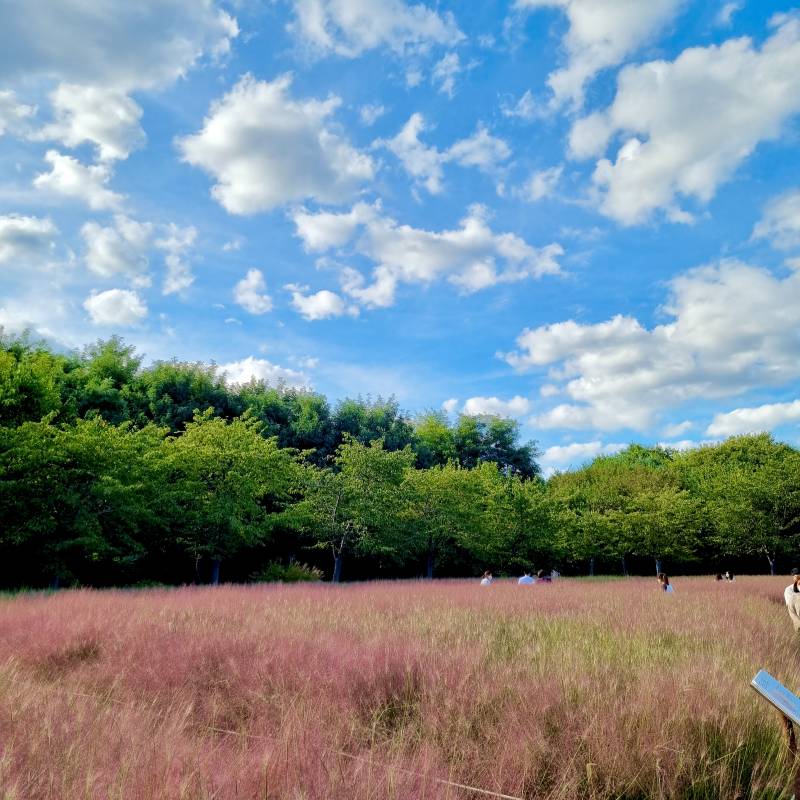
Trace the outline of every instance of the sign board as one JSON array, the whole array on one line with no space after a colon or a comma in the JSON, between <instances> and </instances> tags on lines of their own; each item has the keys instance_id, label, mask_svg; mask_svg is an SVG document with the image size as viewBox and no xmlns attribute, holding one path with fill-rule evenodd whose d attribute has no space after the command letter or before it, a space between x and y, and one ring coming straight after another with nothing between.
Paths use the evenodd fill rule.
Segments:
<instances>
[{"instance_id":1,"label":"sign board","mask_svg":"<svg viewBox=\"0 0 800 800\"><path fill-rule=\"evenodd\" d=\"M766 671L762 669L756 675L751 682L751 686L763 697L782 713L785 717L795 724L800 726L800 698L773 677Z\"/></svg>"}]
</instances>

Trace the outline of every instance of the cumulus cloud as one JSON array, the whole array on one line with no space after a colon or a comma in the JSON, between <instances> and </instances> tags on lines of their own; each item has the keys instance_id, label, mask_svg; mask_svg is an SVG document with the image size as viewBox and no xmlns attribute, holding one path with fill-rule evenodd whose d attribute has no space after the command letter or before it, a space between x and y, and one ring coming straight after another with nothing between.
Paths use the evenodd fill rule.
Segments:
<instances>
[{"instance_id":1,"label":"cumulus cloud","mask_svg":"<svg viewBox=\"0 0 800 800\"><path fill-rule=\"evenodd\" d=\"M799 342L796 321L800 316L800 273L794 272L782 279L765 270L733 260L687 272L671 280L669 300L662 310L673 320L649 329L634 318L619 315L601 323L583 324L570 320L523 331L517 340L518 350L504 356L518 370L549 367L551 380L558 381L569 402L561 403L531 420L541 427L585 428L607 430L626 428L648 430L663 411L695 398L712 399L733 396L759 386L778 385L800 377L800 364L796 357Z\"/></svg>"},{"instance_id":2,"label":"cumulus cloud","mask_svg":"<svg viewBox=\"0 0 800 800\"><path fill-rule=\"evenodd\" d=\"M382 116L386 113L387 109L383 105L377 104L366 104L359 109L359 115L361 120L364 125L371 126Z\"/></svg>"},{"instance_id":3,"label":"cumulus cloud","mask_svg":"<svg viewBox=\"0 0 800 800\"><path fill-rule=\"evenodd\" d=\"M188 252L193 246L197 236L197 230L193 226L181 227L173 223L169 223L163 236L155 241L156 247L165 252L165 263L167 268L162 289L163 295L168 295L182 292L191 286L195 280L186 257Z\"/></svg>"},{"instance_id":4,"label":"cumulus cloud","mask_svg":"<svg viewBox=\"0 0 800 800\"><path fill-rule=\"evenodd\" d=\"M782 425L800 421L800 399L790 402L766 404L760 406L738 408L729 412L716 414L706 431L707 435L721 437L772 430Z\"/></svg>"},{"instance_id":5,"label":"cumulus cloud","mask_svg":"<svg viewBox=\"0 0 800 800\"><path fill-rule=\"evenodd\" d=\"M250 269L244 278L235 285L233 295L235 302L252 314L263 314L272 310L273 306L272 298L266 292L266 282L262 272L257 269Z\"/></svg>"},{"instance_id":6,"label":"cumulus cloud","mask_svg":"<svg viewBox=\"0 0 800 800\"><path fill-rule=\"evenodd\" d=\"M355 251L375 263L371 283L367 285L363 275L352 267L341 271L344 292L366 307L387 307L393 305L397 284L428 284L444 278L464 292L472 292L500 283L509 283L560 272L558 258L564 252L558 243L535 248L513 233L495 234L489 227L484 208L473 205L455 230L430 231L400 224L379 212L381 207L358 204L349 212L339 215L326 212L316 214L305 209L296 209L291 216L307 251L324 251L351 243Z\"/></svg>"},{"instance_id":7,"label":"cumulus cloud","mask_svg":"<svg viewBox=\"0 0 800 800\"><path fill-rule=\"evenodd\" d=\"M86 2L82 0L38 0L34 14L26 0L12 0L6 6L0 31L0 81L40 77L80 84L102 85L126 91L169 83L182 76L205 54L220 55L228 51L231 41L239 33L235 20L213 0L196 0L188 4L182 0L138 0L134 3Z\"/></svg>"},{"instance_id":8,"label":"cumulus cloud","mask_svg":"<svg viewBox=\"0 0 800 800\"><path fill-rule=\"evenodd\" d=\"M118 289L111 289L100 293L93 293L84 301L83 305L94 324L106 326L134 326L147 316L147 306L135 291Z\"/></svg>"},{"instance_id":9,"label":"cumulus cloud","mask_svg":"<svg viewBox=\"0 0 800 800\"><path fill-rule=\"evenodd\" d=\"M12 214L8 215L0 215L0 264L7 264L20 269L39 266L48 260L55 250L55 238L58 234L58 229L49 218Z\"/></svg>"},{"instance_id":10,"label":"cumulus cloud","mask_svg":"<svg viewBox=\"0 0 800 800\"><path fill-rule=\"evenodd\" d=\"M456 398L449 398L442 403L442 408L445 412L449 414L454 412L457 409L459 400Z\"/></svg>"},{"instance_id":11,"label":"cumulus cloud","mask_svg":"<svg viewBox=\"0 0 800 800\"><path fill-rule=\"evenodd\" d=\"M245 384L253 380L271 383L282 383L304 389L310 385L310 381L304 373L274 364L268 360L250 356L241 360L220 365L219 369L229 383L237 385Z\"/></svg>"},{"instance_id":12,"label":"cumulus cloud","mask_svg":"<svg viewBox=\"0 0 800 800\"><path fill-rule=\"evenodd\" d=\"M527 90L512 106L505 102L501 106L501 112L505 117L514 118L518 118L528 123L542 114L530 90Z\"/></svg>"},{"instance_id":13,"label":"cumulus cloud","mask_svg":"<svg viewBox=\"0 0 800 800\"><path fill-rule=\"evenodd\" d=\"M80 230L85 246L85 261L88 268L94 274L104 278L111 278L121 275L126 277L136 286L146 286L150 284L150 278L147 272L149 263L147 255L153 226L149 223L141 223L118 213L114 218L113 225L103 226L93 221L85 223Z\"/></svg>"},{"instance_id":14,"label":"cumulus cloud","mask_svg":"<svg viewBox=\"0 0 800 800\"><path fill-rule=\"evenodd\" d=\"M131 151L141 147L146 139L140 124L142 110L135 101L118 90L95 86L88 86L65 83L58 86L51 96L55 120L36 133L34 138L58 140L68 147L76 147L85 142L95 144L99 160L104 161L127 158Z\"/></svg>"},{"instance_id":15,"label":"cumulus cloud","mask_svg":"<svg viewBox=\"0 0 800 800\"><path fill-rule=\"evenodd\" d=\"M488 397L478 396L467 399L462 407L462 413L468 416L482 416L517 417L528 413L530 409L530 402L524 397L517 395L507 400L503 400L497 397Z\"/></svg>"},{"instance_id":16,"label":"cumulus cloud","mask_svg":"<svg viewBox=\"0 0 800 800\"><path fill-rule=\"evenodd\" d=\"M546 467L564 466L583 463L602 455L612 455L628 447L623 443L604 443L598 440L588 442L551 446L544 451L541 458L542 465Z\"/></svg>"},{"instance_id":17,"label":"cumulus cloud","mask_svg":"<svg viewBox=\"0 0 800 800\"><path fill-rule=\"evenodd\" d=\"M113 174L105 164L85 165L76 159L51 150L45 154L45 160L52 166L49 172L41 173L34 179L33 184L38 189L85 202L92 210L113 210L119 208L125 197L112 191L106 187Z\"/></svg>"},{"instance_id":18,"label":"cumulus cloud","mask_svg":"<svg viewBox=\"0 0 800 800\"><path fill-rule=\"evenodd\" d=\"M722 27L728 27L732 24L733 16L744 7L744 0L733 0L730 2L725 2L721 7L715 19L715 23Z\"/></svg>"},{"instance_id":19,"label":"cumulus cloud","mask_svg":"<svg viewBox=\"0 0 800 800\"><path fill-rule=\"evenodd\" d=\"M447 150L441 151L420 141L420 134L429 129L422 114L414 113L395 137L387 140L376 140L375 147L384 147L392 152L401 162L407 173L414 178L417 184L425 187L430 194L437 194L442 191L443 165L449 162L454 162L466 167L475 167L488 174L492 173L511 156L511 149L505 141L491 135L483 124L479 123L474 133L469 137L457 141Z\"/></svg>"},{"instance_id":20,"label":"cumulus cloud","mask_svg":"<svg viewBox=\"0 0 800 800\"><path fill-rule=\"evenodd\" d=\"M16 94L11 90L0 90L0 137L7 133L16 134L25 128L29 120L33 115L35 111L34 107L20 103L17 98Z\"/></svg>"},{"instance_id":21,"label":"cumulus cloud","mask_svg":"<svg viewBox=\"0 0 800 800\"><path fill-rule=\"evenodd\" d=\"M531 9L550 7L561 9L568 19L569 27L563 43L568 59L567 65L549 75L548 83L553 93L553 105L557 107L567 103L577 106L582 106L586 84L602 70L623 62L625 58L655 36L677 13L685 0L571 0L517 0L517 7Z\"/></svg>"},{"instance_id":22,"label":"cumulus cloud","mask_svg":"<svg viewBox=\"0 0 800 800\"><path fill-rule=\"evenodd\" d=\"M346 314L353 316L358 314L357 307L347 303L340 295L329 290L322 290L309 294L307 287L300 286L293 284L288 284L285 288L290 291L292 296L291 303L293 308L307 320L318 320L342 316Z\"/></svg>"},{"instance_id":23,"label":"cumulus cloud","mask_svg":"<svg viewBox=\"0 0 800 800\"><path fill-rule=\"evenodd\" d=\"M561 177L563 169L560 165L550 168L533 172L521 188L519 192L521 197L531 202L536 202L553 194Z\"/></svg>"},{"instance_id":24,"label":"cumulus cloud","mask_svg":"<svg viewBox=\"0 0 800 800\"><path fill-rule=\"evenodd\" d=\"M455 93L455 83L458 76L463 70L458 53L450 52L445 55L441 60L434 65L431 75L431 82L438 86L438 91L452 99Z\"/></svg>"},{"instance_id":25,"label":"cumulus cloud","mask_svg":"<svg viewBox=\"0 0 800 800\"><path fill-rule=\"evenodd\" d=\"M678 196L690 197L707 204L720 184L730 179L738 166L761 141L778 138L787 119L800 110L800 18L783 15L773 19L774 32L759 50L747 37L728 40L724 44L686 49L673 61L659 61L623 68L618 77L616 95L611 105L576 122L570 133L570 151L576 159L602 155L618 133L624 137L615 157L598 159L592 178L600 211L627 226L644 222L657 209L664 209L673 221L688 222L692 216L678 206Z\"/></svg>"},{"instance_id":26,"label":"cumulus cloud","mask_svg":"<svg viewBox=\"0 0 800 800\"><path fill-rule=\"evenodd\" d=\"M434 45L452 45L464 39L451 13L441 15L421 4L409 5L401 0L295 0L296 21L291 27L312 49L323 55L333 54L354 59L366 51L386 46L398 54L413 54L427 51Z\"/></svg>"},{"instance_id":27,"label":"cumulus cloud","mask_svg":"<svg viewBox=\"0 0 800 800\"><path fill-rule=\"evenodd\" d=\"M767 205L762 218L756 225L753 232L753 239L766 239L775 247L786 250L800 248L800 189L792 189L775 198Z\"/></svg>"},{"instance_id":28,"label":"cumulus cloud","mask_svg":"<svg viewBox=\"0 0 800 800\"><path fill-rule=\"evenodd\" d=\"M213 104L200 132L179 140L178 145L185 161L206 171L216 180L211 194L229 213L250 214L271 209L288 202L312 199L326 203L339 203L352 197L363 183L372 179L374 172L373 159L357 150L329 124L331 116L340 104L339 98L331 96L324 100L295 100L290 96L291 76L285 75L271 82L257 80L249 75L242 78L232 90Z\"/></svg>"}]
</instances>

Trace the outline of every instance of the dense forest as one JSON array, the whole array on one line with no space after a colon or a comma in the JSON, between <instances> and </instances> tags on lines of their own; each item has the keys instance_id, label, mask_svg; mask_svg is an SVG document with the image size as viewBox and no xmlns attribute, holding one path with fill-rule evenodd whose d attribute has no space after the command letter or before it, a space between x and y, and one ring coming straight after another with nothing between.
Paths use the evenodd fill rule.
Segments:
<instances>
[{"instance_id":1,"label":"dense forest","mask_svg":"<svg viewBox=\"0 0 800 800\"><path fill-rule=\"evenodd\" d=\"M524 568L556 568L566 574L672 571L789 571L800 532L800 452L764 434L740 437L685 452L633 444L617 455L600 457L580 469L542 479L535 443L520 443L517 423L501 418L460 416L454 423L438 411L408 417L393 399L344 399L332 407L321 394L277 384L228 385L213 365L172 361L144 367L135 350L116 337L65 355L23 338L3 337L0 341L0 587L79 585L98 586L227 581L459 576L489 568L512 575Z\"/></svg>"}]
</instances>

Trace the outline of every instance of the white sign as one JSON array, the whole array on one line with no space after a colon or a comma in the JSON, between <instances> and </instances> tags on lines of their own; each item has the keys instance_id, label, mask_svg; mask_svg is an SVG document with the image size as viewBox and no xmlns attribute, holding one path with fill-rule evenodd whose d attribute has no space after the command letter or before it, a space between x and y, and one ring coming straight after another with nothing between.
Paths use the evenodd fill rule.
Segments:
<instances>
[{"instance_id":1,"label":"white sign","mask_svg":"<svg viewBox=\"0 0 800 800\"><path fill-rule=\"evenodd\" d=\"M785 716L795 724L800 725L800 698L773 677L766 671L762 669L756 675L751 682L752 687Z\"/></svg>"}]
</instances>

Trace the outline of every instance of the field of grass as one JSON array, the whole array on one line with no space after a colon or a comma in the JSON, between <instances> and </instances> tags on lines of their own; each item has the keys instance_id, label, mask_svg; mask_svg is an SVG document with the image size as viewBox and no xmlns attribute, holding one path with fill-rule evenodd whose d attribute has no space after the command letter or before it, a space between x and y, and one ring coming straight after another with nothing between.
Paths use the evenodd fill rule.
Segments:
<instances>
[{"instance_id":1,"label":"field of grass","mask_svg":"<svg viewBox=\"0 0 800 800\"><path fill-rule=\"evenodd\" d=\"M563 579L550 586L519 587L503 581L482 589L475 581L380 583L345 586L231 586L137 591L78 591L0 598L0 796L1 800L193 798L444 799L491 797L449 784L462 784L518 798L626 798L788 798L791 775L776 715L748 686L761 666L793 689L800 689L800 640L794 635L781 597L787 578L741 577L729 585L706 578L676 579L674 595L659 593L655 579L600 582Z\"/></svg>"}]
</instances>

